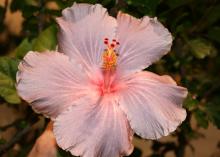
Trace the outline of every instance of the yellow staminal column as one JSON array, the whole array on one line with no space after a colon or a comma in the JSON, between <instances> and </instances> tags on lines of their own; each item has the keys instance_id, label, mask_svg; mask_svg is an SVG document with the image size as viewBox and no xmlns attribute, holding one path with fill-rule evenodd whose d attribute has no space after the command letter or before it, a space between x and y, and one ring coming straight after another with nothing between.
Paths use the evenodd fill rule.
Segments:
<instances>
[{"instance_id":1,"label":"yellow staminal column","mask_svg":"<svg viewBox=\"0 0 220 157\"><path fill-rule=\"evenodd\" d=\"M109 49L105 50L102 57L103 57L103 69L108 70L114 70L116 68L117 56L113 49L111 48L107 48Z\"/></svg>"},{"instance_id":2,"label":"yellow staminal column","mask_svg":"<svg viewBox=\"0 0 220 157\"><path fill-rule=\"evenodd\" d=\"M116 45L119 45L119 41L118 43L115 39L113 39L111 44L109 44L107 37L104 41L105 45L106 43L107 48L103 53L102 59L103 61L102 67L103 71L104 81L104 90L105 94L107 91L107 93L111 91L110 87L111 85L111 78L115 71L117 63L117 57L118 57L115 50Z\"/></svg>"}]
</instances>

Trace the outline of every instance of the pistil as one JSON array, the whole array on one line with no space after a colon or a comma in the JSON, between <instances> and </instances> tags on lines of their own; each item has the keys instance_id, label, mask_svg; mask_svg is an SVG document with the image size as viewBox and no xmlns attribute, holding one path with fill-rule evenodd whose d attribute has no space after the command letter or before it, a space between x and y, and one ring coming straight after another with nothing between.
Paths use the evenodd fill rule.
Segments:
<instances>
[{"instance_id":1,"label":"pistil","mask_svg":"<svg viewBox=\"0 0 220 157\"><path fill-rule=\"evenodd\" d=\"M102 88L102 93L111 93L112 91L112 83L114 79L114 76L117 64L117 58L118 56L115 50L116 46L120 44L119 43L116 39L113 39L111 43L109 43L109 39L107 38L104 39L104 44L106 45L106 49L104 50L102 58L103 62L102 66L103 78L103 84L101 88Z\"/></svg>"}]
</instances>

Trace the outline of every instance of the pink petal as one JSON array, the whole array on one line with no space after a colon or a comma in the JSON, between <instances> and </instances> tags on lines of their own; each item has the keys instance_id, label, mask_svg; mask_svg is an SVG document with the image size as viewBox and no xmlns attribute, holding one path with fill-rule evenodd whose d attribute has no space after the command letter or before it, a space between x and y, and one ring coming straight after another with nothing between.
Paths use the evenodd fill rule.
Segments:
<instances>
[{"instance_id":1,"label":"pink petal","mask_svg":"<svg viewBox=\"0 0 220 157\"><path fill-rule=\"evenodd\" d=\"M141 72L132 75L123 80L125 84L124 90L123 88L120 93L121 97L119 105L126 114L130 122L131 128L139 135L144 138L151 139L157 139L168 134L176 129L179 124L186 118L186 111L182 107L182 103L187 94L187 90L185 88L175 85L173 81L172 82L170 77L158 76L156 74Z\"/></svg>"},{"instance_id":2,"label":"pink petal","mask_svg":"<svg viewBox=\"0 0 220 157\"><path fill-rule=\"evenodd\" d=\"M133 133L128 123L127 119L123 113L118 106L116 100L114 101L112 97L110 98L102 97L101 99L94 101L88 101L82 100L78 102L81 105L75 105L71 106L68 110L61 114L56 120L54 126L54 132L58 145L63 149L71 152L74 156L91 157L120 157L123 155L128 155L132 152L133 148L131 142Z\"/></svg>"},{"instance_id":3,"label":"pink petal","mask_svg":"<svg viewBox=\"0 0 220 157\"><path fill-rule=\"evenodd\" d=\"M73 7L67 9L63 11L63 17L57 19L60 29L58 36L59 51L65 54L81 63L85 66L89 67L91 66L102 67L102 55L106 46L104 43L104 38L108 38L110 39L114 38L115 34L116 24L117 26L116 20L112 17L109 16L105 8L98 4L86 7L85 5L78 4L74 4ZM81 19L74 18L78 15L81 14L81 10L83 14L78 18L85 17ZM86 17L85 14L89 14Z\"/></svg>"},{"instance_id":4,"label":"pink petal","mask_svg":"<svg viewBox=\"0 0 220 157\"><path fill-rule=\"evenodd\" d=\"M71 60L66 56L60 53L56 52L44 52L46 53L29 52L24 58L24 59L19 65L19 70L17 74L17 89L20 96L29 103L31 103L31 105L35 111L44 114L49 117L54 118L63 111L69 106L76 100L80 97L91 94L91 90L83 70L79 67Z\"/></svg>"},{"instance_id":5,"label":"pink petal","mask_svg":"<svg viewBox=\"0 0 220 157\"><path fill-rule=\"evenodd\" d=\"M63 18L65 21L76 22L84 18L92 12L92 8L93 9L97 6L95 5L94 5L83 3L79 3L81 4L74 3L73 6L67 8L62 11L62 14ZM98 6L99 8L99 5L97 5Z\"/></svg>"},{"instance_id":6,"label":"pink petal","mask_svg":"<svg viewBox=\"0 0 220 157\"><path fill-rule=\"evenodd\" d=\"M137 19L129 15L120 12L117 17L118 27L117 35L120 43L120 47L118 49L119 56L118 59L118 65L119 71L122 71L124 73L129 73L142 70L150 65L154 62L158 60L170 50L172 42L172 37L168 30L155 18L150 18L146 16L141 19Z\"/></svg>"},{"instance_id":7,"label":"pink petal","mask_svg":"<svg viewBox=\"0 0 220 157\"><path fill-rule=\"evenodd\" d=\"M176 85L176 83L171 77L167 75L163 75L161 76L154 73L147 71L143 71L145 72L137 73L137 76L144 77L148 78L149 79L157 81L163 83L167 84L171 84Z\"/></svg>"}]
</instances>

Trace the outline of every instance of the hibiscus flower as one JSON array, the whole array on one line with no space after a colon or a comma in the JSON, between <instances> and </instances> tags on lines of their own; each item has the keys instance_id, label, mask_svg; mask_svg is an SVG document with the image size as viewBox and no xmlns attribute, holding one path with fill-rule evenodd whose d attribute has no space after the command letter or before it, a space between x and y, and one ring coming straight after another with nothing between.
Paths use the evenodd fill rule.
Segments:
<instances>
[{"instance_id":1,"label":"hibiscus flower","mask_svg":"<svg viewBox=\"0 0 220 157\"><path fill-rule=\"evenodd\" d=\"M69 151L75 156L92 157L117 157L130 154L133 150L132 139L134 132L143 138L148 139L157 139L168 134L176 129L179 124L186 118L186 111L182 107L182 103L187 94L187 90L185 88L178 86L172 78L168 76L160 76L153 73L141 70L147 67L167 53L171 49L172 37L168 30L155 18L145 17L138 19L126 14L119 12L116 19L108 15L107 10L100 5L79 4L75 4L71 7L66 9L62 12L62 17L56 18L59 26L58 43L58 52L46 52L42 53L34 52L29 52L19 65L19 70L17 74L17 89L20 96L29 103L36 112L51 118L54 123L54 132L57 143L63 149Z\"/></svg>"}]
</instances>

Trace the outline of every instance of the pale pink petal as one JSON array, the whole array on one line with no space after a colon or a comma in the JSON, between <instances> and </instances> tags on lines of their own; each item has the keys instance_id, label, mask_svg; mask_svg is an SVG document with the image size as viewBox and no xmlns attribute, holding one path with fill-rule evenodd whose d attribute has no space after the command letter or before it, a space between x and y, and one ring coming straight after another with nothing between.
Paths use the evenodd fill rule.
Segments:
<instances>
[{"instance_id":1,"label":"pale pink petal","mask_svg":"<svg viewBox=\"0 0 220 157\"><path fill-rule=\"evenodd\" d=\"M62 11L62 17L63 17L65 21L76 22L83 19L84 18L92 12L92 9L94 9L95 5L88 4L84 3L78 3L80 4L74 3L72 6L67 8Z\"/></svg>"},{"instance_id":2,"label":"pale pink petal","mask_svg":"<svg viewBox=\"0 0 220 157\"><path fill-rule=\"evenodd\" d=\"M139 75L141 78L142 76L152 80L158 81L162 83L169 84L177 85L176 84L176 83L171 77L167 75L163 75L161 76L156 74L152 72L146 71L139 73L136 74Z\"/></svg>"},{"instance_id":3,"label":"pale pink petal","mask_svg":"<svg viewBox=\"0 0 220 157\"><path fill-rule=\"evenodd\" d=\"M118 106L117 101L114 101L112 97L107 98L103 97L98 100L94 101L88 101L82 100L78 102L81 105L75 105L71 106L68 110L62 113L55 121L54 128L54 132L58 145L63 149L71 152L74 156L91 157L120 157L123 155L128 155L132 152L133 148L131 142L133 134L126 117L123 113Z\"/></svg>"},{"instance_id":4,"label":"pale pink petal","mask_svg":"<svg viewBox=\"0 0 220 157\"><path fill-rule=\"evenodd\" d=\"M47 52L41 53L33 52L29 52L24 58L22 62L19 64L17 76L17 88L19 95L31 105L35 111L43 114L52 118L54 118L60 113L68 108L74 101L83 96L89 94L91 90L84 72L82 68L69 59L69 57L57 52Z\"/></svg>"},{"instance_id":5,"label":"pale pink petal","mask_svg":"<svg viewBox=\"0 0 220 157\"><path fill-rule=\"evenodd\" d=\"M120 92L121 97L119 105L126 114L130 122L131 128L139 135L144 138L151 139L157 139L168 134L176 129L179 124L186 118L186 111L182 107L183 99L187 96L187 91L185 88L175 85L173 81L170 81L171 78L162 76L163 77L157 76L155 74L143 72L139 72L130 76L123 80L124 82L124 88Z\"/></svg>"},{"instance_id":6,"label":"pale pink petal","mask_svg":"<svg viewBox=\"0 0 220 157\"><path fill-rule=\"evenodd\" d=\"M102 63L102 54L106 46L104 43L104 38L108 38L111 39L115 37L115 32L117 24L116 20L108 15L107 10L100 5L93 5L86 9L82 16L88 13L88 15L78 21L76 18L67 17L74 13L75 15L74 17L82 13L78 13L86 6L79 4L74 4L74 6L63 11L65 13L63 17L57 18L57 21L60 27L58 38L58 47L60 52L64 53L73 59L87 67L94 66L101 67Z\"/></svg>"},{"instance_id":7,"label":"pale pink petal","mask_svg":"<svg viewBox=\"0 0 220 157\"><path fill-rule=\"evenodd\" d=\"M117 33L117 37L120 43L118 50L119 55L118 60L118 70L122 73L129 73L142 70L150 65L154 62L158 60L170 50L172 42L172 37L168 30L155 18L150 18L146 16L141 19L137 19L129 15L120 12L117 17L118 27Z\"/></svg>"}]
</instances>

